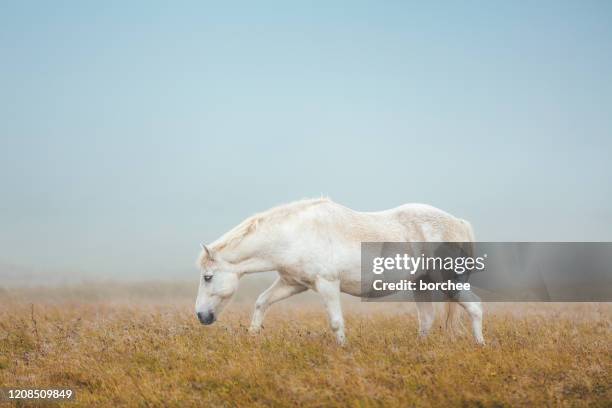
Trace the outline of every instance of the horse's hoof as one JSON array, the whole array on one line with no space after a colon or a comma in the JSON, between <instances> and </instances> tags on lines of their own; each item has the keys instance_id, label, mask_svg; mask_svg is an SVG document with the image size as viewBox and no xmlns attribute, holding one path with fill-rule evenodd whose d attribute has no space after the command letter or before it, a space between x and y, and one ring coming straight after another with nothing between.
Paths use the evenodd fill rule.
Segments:
<instances>
[{"instance_id":1,"label":"horse's hoof","mask_svg":"<svg viewBox=\"0 0 612 408\"><path fill-rule=\"evenodd\" d=\"M429 334L429 332L421 331L418 334L418 339L421 340L426 340L428 338Z\"/></svg>"}]
</instances>

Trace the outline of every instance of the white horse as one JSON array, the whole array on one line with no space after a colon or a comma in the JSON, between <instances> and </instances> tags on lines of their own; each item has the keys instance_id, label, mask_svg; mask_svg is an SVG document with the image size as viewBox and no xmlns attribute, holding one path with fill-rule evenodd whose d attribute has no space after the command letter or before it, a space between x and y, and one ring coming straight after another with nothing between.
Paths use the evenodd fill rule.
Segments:
<instances>
[{"instance_id":1,"label":"white horse","mask_svg":"<svg viewBox=\"0 0 612 408\"><path fill-rule=\"evenodd\" d=\"M331 328L340 344L345 344L344 322L340 299L340 292L361 296L361 242L424 242L433 241L456 242L473 242L474 238L470 224L436 208L421 204L408 204L382 212L356 212L326 198L300 201L280 206L248 218L209 246L204 245L197 264L201 271L200 284L195 306L196 315L202 324L212 324L237 289L239 280L245 274L276 270L279 276L273 284L258 297L249 331L257 333L262 326L265 312L273 303L310 289L319 293L324 301ZM484 344L482 332L482 310L480 300L473 292L463 291L457 300L448 304L449 317L459 305L466 309L471 319L473 334L477 343ZM435 310L433 303L426 298L417 298L420 336L426 336L434 322Z\"/></svg>"}]
</instances>

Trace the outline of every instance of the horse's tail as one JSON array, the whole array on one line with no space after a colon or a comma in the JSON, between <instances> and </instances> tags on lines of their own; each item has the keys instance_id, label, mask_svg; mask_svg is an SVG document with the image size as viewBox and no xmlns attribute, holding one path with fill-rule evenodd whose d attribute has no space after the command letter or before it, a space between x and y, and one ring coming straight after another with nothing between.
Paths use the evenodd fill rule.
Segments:
<instances>
[{"instance_id":1,"label":"horse's tail","mask_svg":"<svg viewBox=\"0 0 612 408\"><path fill-rule=\"evenodd\" d=\"M461 222L464 226L468 245L469 245L467 249L467 255L471 257L473 257L475 253L475 237L473 229L471 224L467 221L462 219Z\"/></svg>"},{"instance_id":2,"label":"horse's tail","mask_svg":"<svg viewBox=\"0 0 612 408\"><path fill-rule=\"evenodd\" d=\"M459 303L448 299L445 303L445 329L450 332L463 331L465 328L461 319L462 309L463 309ZM460 219L461 224L464 226L467 246L466 251L466 256L473 257L475 253L475 237L473 229L470 223L466 220Z\"/></svg>"}]
</instances>

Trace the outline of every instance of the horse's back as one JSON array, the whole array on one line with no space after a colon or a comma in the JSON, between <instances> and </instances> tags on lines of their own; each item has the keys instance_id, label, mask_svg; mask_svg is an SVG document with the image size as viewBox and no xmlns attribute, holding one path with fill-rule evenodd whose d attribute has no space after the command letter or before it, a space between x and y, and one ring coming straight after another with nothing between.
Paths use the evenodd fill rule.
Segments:
<instances>
[{"instance_id":1,"label":"horse's back","mask_svg":"<svg viewBox=\"0 0 612 408\"><path fill-rule=\"evenodd\" d=\"M376 212L358 212L329 200L325 207L319 208L324 211L321 215L328 218L328 226L344 237L352 241L363 242L382 242L405 241L422 242L433 241L464 242L473 240L473 233L469 223L429 204L409 203L387 210Z\"/></svg>"},{"instance_id":2,"label":"horse's back","mask_svg":"<svg viewBox=\"0 0 612 408\"><path fill-rule=\"evenodd\" d=\"M471 225L466 221L440 209L426 204L413 203L400 206L395 209L396 217L399 223L405 227L409 237L408 241L420 241L424 242L433 241L456 242L464 242L473 241L473 233Z\"/></svg>"}]
</instances>

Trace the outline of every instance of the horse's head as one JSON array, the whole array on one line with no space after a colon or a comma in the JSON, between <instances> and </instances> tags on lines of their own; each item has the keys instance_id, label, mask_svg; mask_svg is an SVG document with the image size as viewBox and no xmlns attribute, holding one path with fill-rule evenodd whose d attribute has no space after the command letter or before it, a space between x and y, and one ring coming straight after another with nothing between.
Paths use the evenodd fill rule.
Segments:
<instances>
[{"instance_id":1,"label":"horse's head","mask_svg":"<svg viewBox=\"0 0 612 408\"><path fill-rule=\"evenodd\" d=\"M232 270L231 266L217 256L208 248L202 244L202 251L198 263L201 272L199 289L195 305L195 312L200 322L205 325L212 324L218 317L220 313L235 292L238 286L239 274Z\"/></svg>"}]
</instances>

